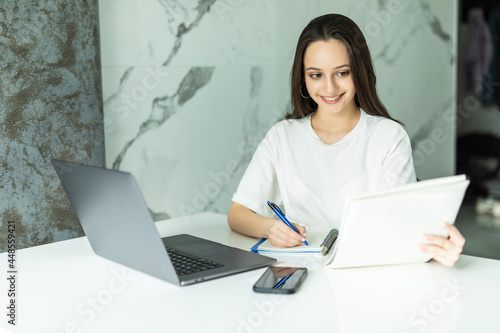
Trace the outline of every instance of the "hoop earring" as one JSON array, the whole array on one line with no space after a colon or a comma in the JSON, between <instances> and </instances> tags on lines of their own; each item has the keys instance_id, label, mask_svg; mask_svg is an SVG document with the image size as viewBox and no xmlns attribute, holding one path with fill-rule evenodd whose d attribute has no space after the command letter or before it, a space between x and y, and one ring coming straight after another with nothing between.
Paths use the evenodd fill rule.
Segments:
<instances>
[{"instance_id":1,"label":"hoop earring","mask_svg":"<svg viewBox=\"0 0 500 333\"><path fill-rule=\"evenodd\" d=\"M305 82L303 82L300 87L299 90L301 97L303 97L305 99L310 98L310 96L307 96L307 97L303 95L302 91L302 87Z\"/></svg>"}]
</instances>

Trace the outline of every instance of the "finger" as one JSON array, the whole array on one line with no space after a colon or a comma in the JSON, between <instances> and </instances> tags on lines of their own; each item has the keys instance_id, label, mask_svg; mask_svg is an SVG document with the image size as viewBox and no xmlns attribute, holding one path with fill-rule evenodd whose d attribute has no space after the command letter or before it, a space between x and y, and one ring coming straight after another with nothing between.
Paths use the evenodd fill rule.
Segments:
<instances>
[{"instance_id":1,"label":"finger","mask_svg":"<svg viewBox=\"0 0 500 333\"><path fill-rule=\"evenodd\" d=\"M450 267L454 265L456 261L449 257L437 255L434 257L433 258L434 260L445 266Z\"/></svg>"},{"instance_id":2,"label":"finger","mask_svg":"<svg viewBox=\"0 0 500 333\"><path fill-rule=\"evenodd\" d=\"M429 242L433 244L437 245L445 249L450 252L460 254L462 251L463 246L459 244L455 243L453 239L441 236L435 235L424 235L424 239Z\"/></svg>"},{"instance_id":3,"label":"finger","mask_svg":"<svg viewBox=\"0 0 500 333\"><path fill-rule=\"evenodd\" d=\"M272 245L274 246L283 247L294 247L299 245L302 244L300 241L296 241L291 239L285 239L277 237L273 235L268 239L270 240Z\"/></svg>"},{"instance_id":4,"label":"finger","mask_svg":"<svg viewBox=\"0 0 500 333\"><path fill-rule=\"evenodd\" d=\"M294 223L293 224L294 226L305 239L306 235L306 231L305 227L302 226L298 224Z\"/></svg>"},{"instance_id":5,"label":"finger","mask_svg":"<svg viewBox=\"0 0 500 333\"><path fill-rule=\"evenodd\" d=\"M301 244L303 236L297 233L284 224L277 221L273 226L270 231L270 235L269 240L270 238L272 244L276 246L288 247L295 246Z\"/></svg>"},{"instance_id":6,"label":"finger","mask_svg":"<svg viewBox=\"0 0 500 333\"><path fill-rule=\"evenodd\" d=\"M419 244L420 249L427 254L437 261L447 266L452 266L459 258L460 253L448 251L444 248L440 246L432 244Z\"/></svg>"},{"instance_id":7,"label":"finger","mask_svg":"<svg viewBox=\"0 0 500 333\"><path fill-rule=\"evenodd\" d=\"M288 237L301 242L304 240L305 240L305 235L301 234L303 233L298 233L294 230L287 226L286 224L282 223L278 223L278 229L284 234ZM305 229L299 226L304 232L305 232Z\"/></svg>"},{"instance_id":8,"label":"finger","mask_svg":"<svg viewBox=\"0 0 500 333\"><path fill-rule=\"evenodd\" d=\"M461 251L462 253L462 247L450 246L451 250L446 247L441 246L432 244L425 244L424 246L425 252L438 261L448 266L454 264L459 258ZM445 240L445 242L451 243L449 240ZM440 239L443 240L442 236Z\"/></svg>"},{"instance_id":9,"label":"finger","mask_svg":"<svg viewBox=\"0 0 500 333\"><path fill-rule=\"evenodd\" d=\"M436 261L442 264L442 265L450 267L455 265L459 258L459 256L451 256L447 255L447 256L440 255L436 255L432 258Z\"/></svg>"},{"instance_id":10,"label":"finger","mask_svg":"<svg viewBox=\"0 0 500 333\"><path fill-rule=\"evenodd\" d=\"M430 234L426 235L424 235L424 240L430 243L446 249L453 252L455 245L446 237Z\"/></svg>"},{"instance_id":11,"label":"finger","mask_svg":"<svg viewBox=\"0 0 500 333\"><path fill-rule=\"evenodd\" d=\"M435 245L431 244L419 244L419 248L425 253L434 258L436 256L444 256L447 252L445 249L440 246Z\"/></svg>"},{"instance_id":12,"label":"finger","mask_svg":"<svg viewBox=\"0 0 500 333\"><path fill-rule=\"evenodd\" d=\"M463 247L465 243L465 239L458 229L453 225L448 223L443 223L443 228L448 232L451 241L461 247Z\"/></svg>"}]
</instances>

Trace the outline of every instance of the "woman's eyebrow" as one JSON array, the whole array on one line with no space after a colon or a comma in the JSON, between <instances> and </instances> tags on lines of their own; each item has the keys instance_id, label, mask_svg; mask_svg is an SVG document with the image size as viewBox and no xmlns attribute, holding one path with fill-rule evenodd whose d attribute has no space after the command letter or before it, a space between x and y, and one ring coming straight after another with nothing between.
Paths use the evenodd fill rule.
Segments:
<instances>
[{"instance_id":1,"label":"woman's eyebrow","mask_svg":"<svg viewBox=\"0 0 500 333\"><path fill-rule=\"evenodd\" d=\"M304 70L308 71L309 70L313 70L320 71L321 69L313 67L309 67ZM339 69L343 67L350 67L350 65L346 64L342 65L341 65L334 68L335 69Z\"/></svg>"}]
</instances>

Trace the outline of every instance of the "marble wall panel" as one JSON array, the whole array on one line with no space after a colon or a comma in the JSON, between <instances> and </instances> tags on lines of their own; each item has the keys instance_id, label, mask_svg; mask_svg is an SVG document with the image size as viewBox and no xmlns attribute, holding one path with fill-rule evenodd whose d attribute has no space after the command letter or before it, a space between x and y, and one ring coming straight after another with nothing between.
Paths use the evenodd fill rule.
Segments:
<instances>
[{"instance_id":1,"label":"marble wall panel","mask_svg":"<svg viewBox=\"0 0 500 333\"><path fill-rule=\"evenodd\" d=\"M16 248L33 246L83 235L83 232L55 173L51 163L52 158L66 159L93 165L104 165L104 139L102 106L98 22L98 5L96 0L80 1L47 0L33 1L3 0L0 4L0 163L0 252L7 249L7 226L9 221L15 222Z\"/></svg>"},{"instance_id":2,"label":"marble wall panel","mask_svg":"<svg viewBox=\"0 0 500 333\"><path fill-rule=\"evenodd\" d=\"M259 1L199 0L185 1L163 0L133 1L100 0L100 10L103 88L107 166L132 172L137 178L149 206L157 219L184 215L204 211L226 213L233 193L258 143L267 130L289 110L289 76L295 45L301 30L313 17L330 12L346 14L356 21L367 37L378 77L378 87L381 98L393 116L405 123L413 145L418 177L422 179L448 175L454 173L454 119L457 5L455 0L436 2L421 0L302 1L298 0Z\"/></svg>"}]
</instances>

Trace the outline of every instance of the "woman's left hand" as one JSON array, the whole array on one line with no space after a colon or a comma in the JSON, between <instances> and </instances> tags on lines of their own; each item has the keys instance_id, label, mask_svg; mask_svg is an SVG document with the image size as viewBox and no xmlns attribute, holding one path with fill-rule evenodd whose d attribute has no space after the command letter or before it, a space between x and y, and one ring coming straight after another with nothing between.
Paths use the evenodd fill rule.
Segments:
<instances>
[{"instance_id":1,"label":"woman's left hand","mask_svg":"<svg viewBox=\"0 0 500 333\"><path fill-rule=\"evenodd\" d=\"M465 243L465 239L456 227L448 223L443 223L443 229L449 234L449 238L435 235L424 235L424 239L431 243L423 244L419 244L420 249L425 253L431 256L435 260L446 266L453 266L459 258Z\"/></svg>"}]
</instances>

